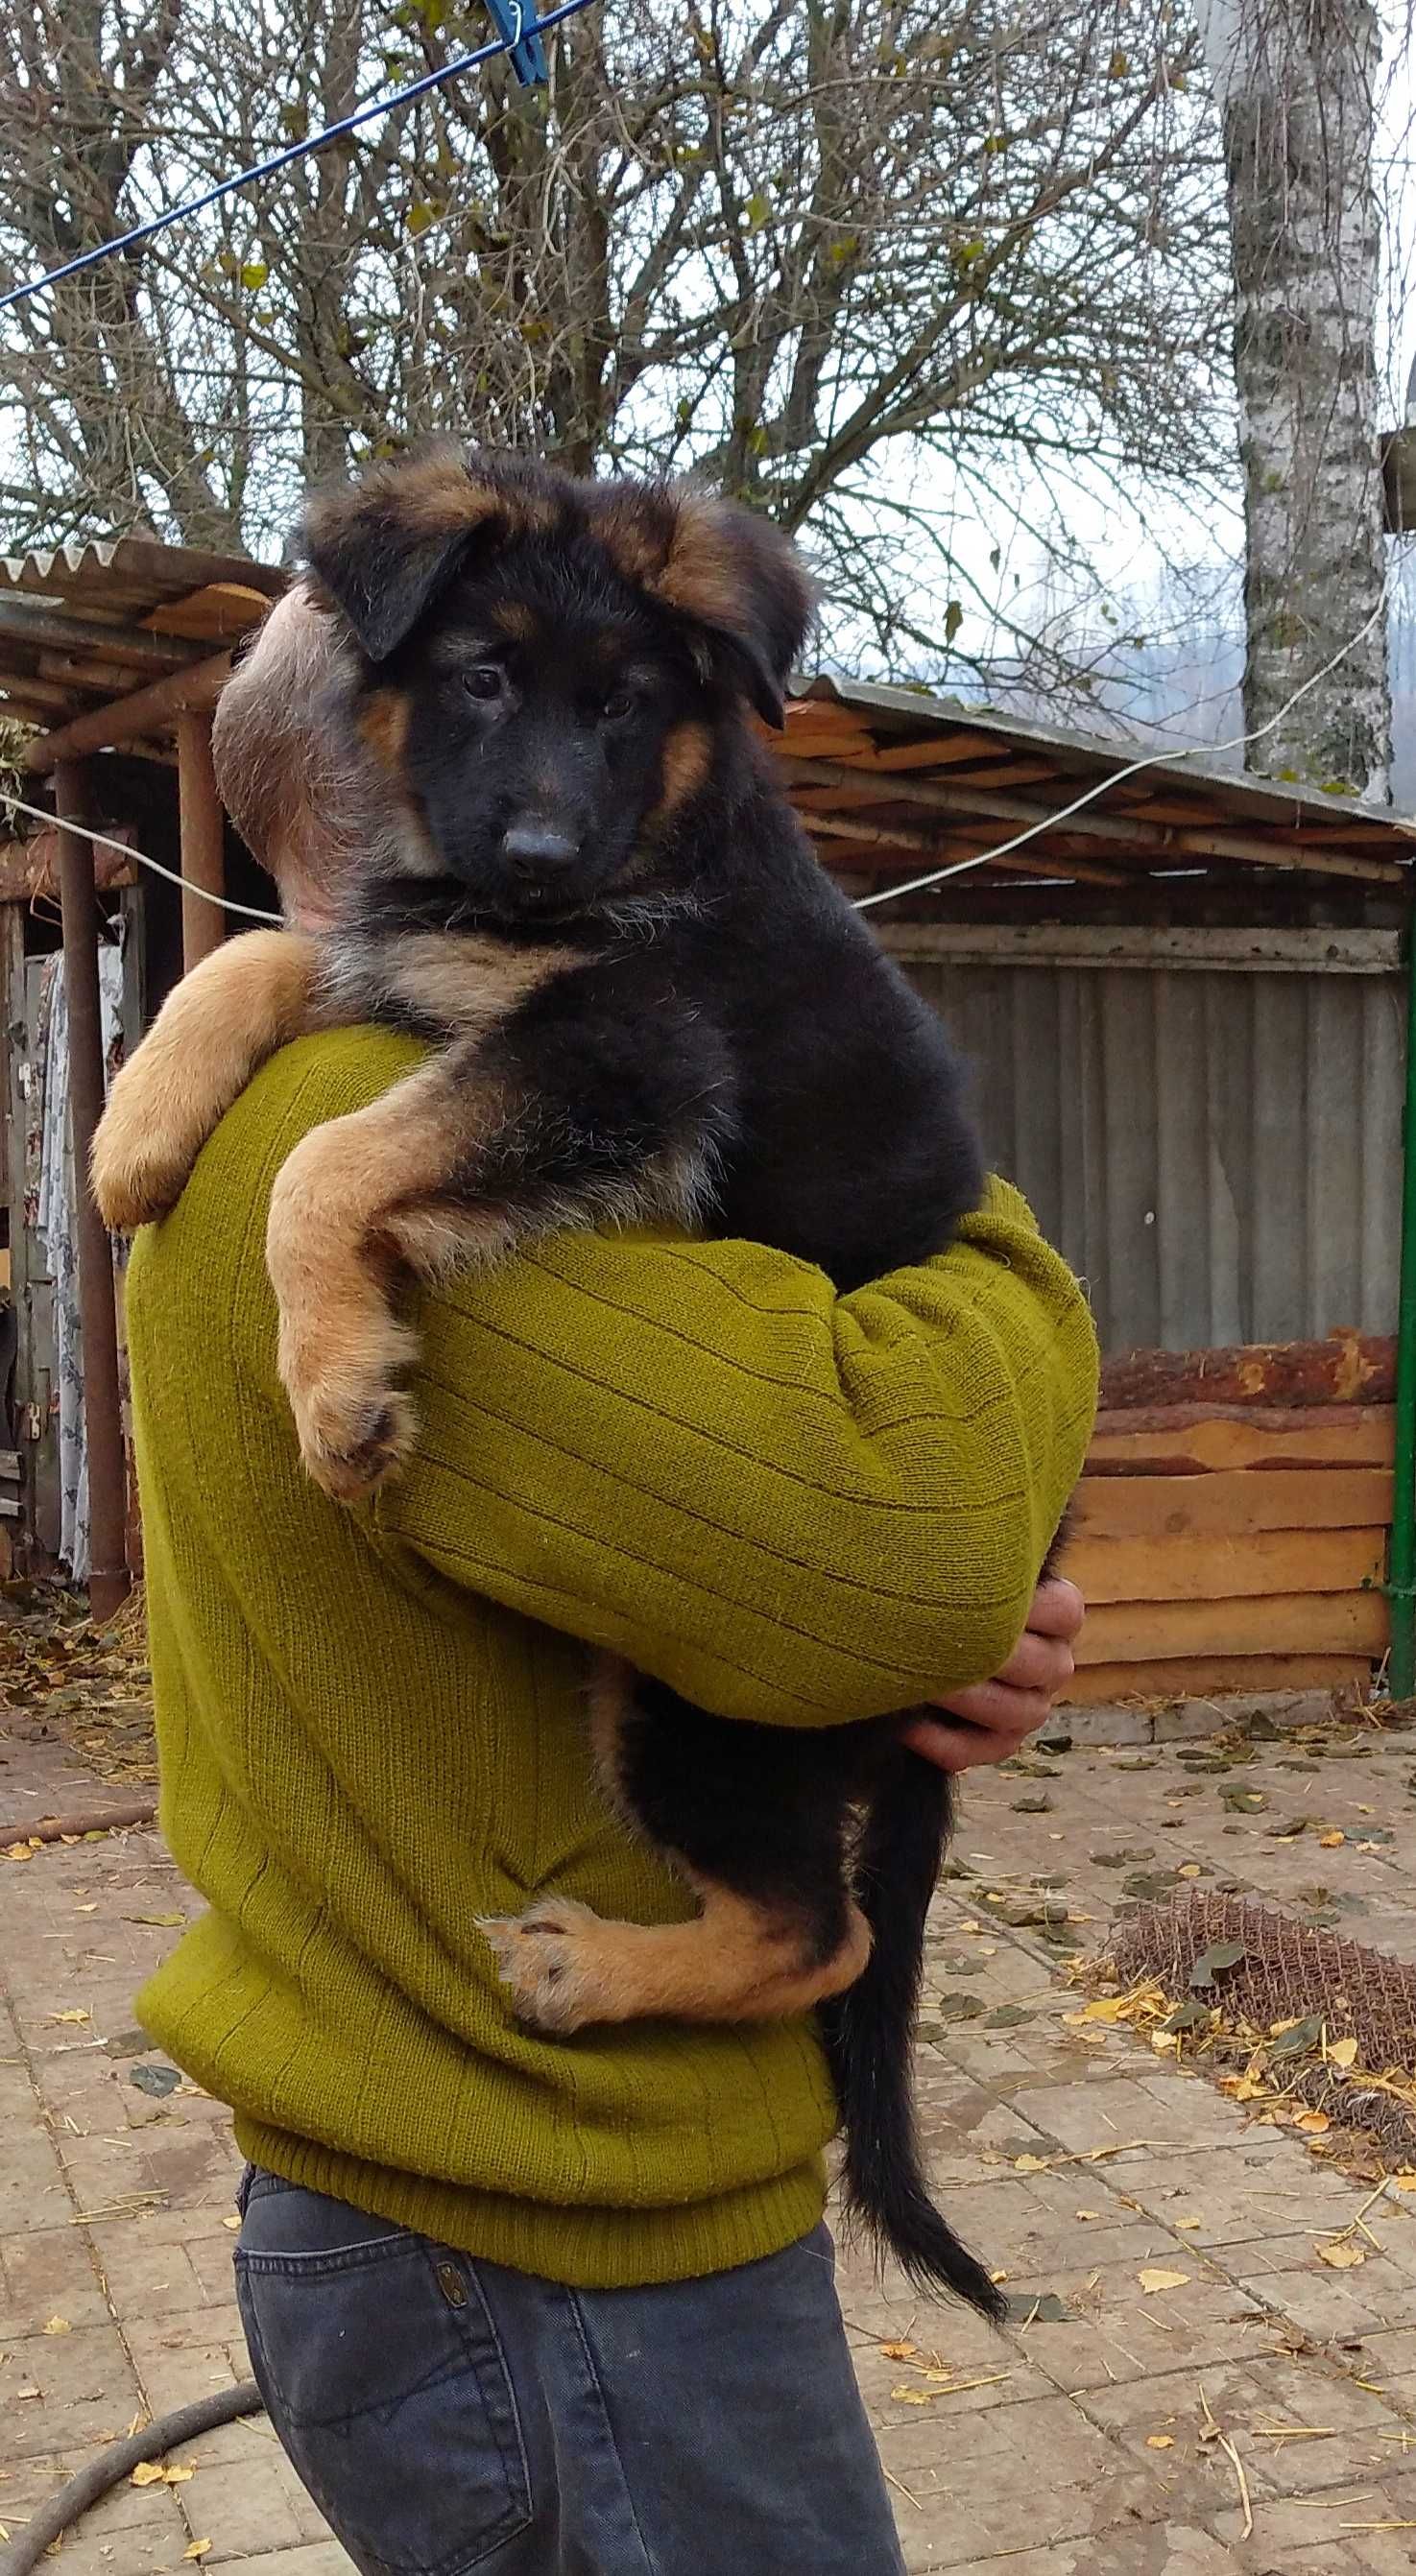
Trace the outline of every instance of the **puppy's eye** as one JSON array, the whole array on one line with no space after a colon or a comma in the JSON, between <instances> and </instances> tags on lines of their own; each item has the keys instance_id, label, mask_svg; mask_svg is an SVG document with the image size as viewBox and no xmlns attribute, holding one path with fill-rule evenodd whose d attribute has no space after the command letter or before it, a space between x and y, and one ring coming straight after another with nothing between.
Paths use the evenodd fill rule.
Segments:
<instances>
[{"instance_id":1,"label":"puppy's eye","mask_svg":"<svg viewBox=\"0 0 1416 2576\"><path fill-rule=\"evenodd\" d=\"M503 672L499 665L491 663L469 666L462 674L462 686L470 697L479 702L488 703L500 697L503 689Z\"/></svg>"},{"instance_id":2,"label":"puppy's eye","mask_svg":"<svg viewBox=\"0 0 1416 2576\"><path fill-rule=\"evenodd\" d=\"M630 690L623 688L614 691L605 697L600 706L599 712L602 720L611 723L623 720L633 712L636 700Z\"/></svg>"}]
</instances>

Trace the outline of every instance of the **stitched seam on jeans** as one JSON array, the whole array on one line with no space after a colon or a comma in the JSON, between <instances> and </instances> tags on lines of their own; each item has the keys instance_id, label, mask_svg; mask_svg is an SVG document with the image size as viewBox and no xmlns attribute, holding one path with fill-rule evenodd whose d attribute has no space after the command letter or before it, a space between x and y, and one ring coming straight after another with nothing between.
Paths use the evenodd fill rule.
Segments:
<instances>
[{"instance_id":1,"label":"stitched seam on jeans","mask_svg":"<svg viewBox=\"0 0 1416 2576\"><path fill-rule=\"evenodd\" d=\"M510 2491L516 2467L520 2473L519 2494L510 2499L521 2518L516 2528L525 2529L534 2519L534 2502L530 2470L514 2381L497 2323L470 2258L463 2257L459 2266L474 2298L499 2370L515 2445L513 2453L497 2427L494 2409L487 2402L485 2382L468 2326L461 2326L467 2345L467 2356L496 2440Z\"/></svg>"},{"instance_id":2,"label":"stitched seam on jeans","mask_svg":"<svg viewBox=\"0 0 1416 2576\"><path fill-rule=\"evenodd\" d=\"M386 2250L392 2246L405 2256L419 2250L421 2241L400 2230L376 2238L360 2240L343 2247L291 2249L280 2253L236 2248L251 2271L295 2278L318 2278L328 2274L349 2272L365 2267L376 2259L393 2260Z\"/></svg>"},{"instance_id":3,"label":"stitched seam on jeans","mask_svg":"<svg viewBox=\"0 0 1416 2576\"><path fill-rule=\"evenodd\" d=\"M641 2524L633 2493L616 2437L609 2404L593 2351L587 2324L576 2292L568 2287L566 2295L592 2385L599 2402L604 2427L619 2474L624 2497L643 2558L647 2576L659 2576Z\"/></svg>"}]
</instances>

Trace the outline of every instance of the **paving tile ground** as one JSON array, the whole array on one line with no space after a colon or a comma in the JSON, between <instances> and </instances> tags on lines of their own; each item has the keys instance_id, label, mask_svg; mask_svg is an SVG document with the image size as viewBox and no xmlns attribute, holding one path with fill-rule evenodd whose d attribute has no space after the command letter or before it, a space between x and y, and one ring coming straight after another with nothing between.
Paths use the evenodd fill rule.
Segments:
<instances>
[{"instance_id":1,"label":"paving tile ground","mask_svg":"<svg viewBox=\"0 0 1416 2576\"><path fill-rule=\"evenodd\" d=\"M859 2376L881 2442L911 2576L1304 2576L1409 2576L1416 2563L1416 2201L1391 2188L1363 2211L1362 2265L1334 2271L1318 2250L1352 2225L1371 2192L1124 2032L1077 2024L1065 1956L1037 1929L1002 1923L996 1900L1051 1880L1081 1941L1100 1942L1130 1870L1200 1872L1204 1886L1234 1882L1408 1959L1416 1956L1410 1822L1416 1742L1357 1729L1323 1744L1264 1742L1241 1774L1205 1771L1202 1745L1064 1754L1046 1778L1007 1772L967 1783L957 1865L935 1908L919 2057L920 2094L934 2180L961 2230L1007 2281L1020 2321L1000 2336L844 2254L841 2292ZM0 2526L12 2529L98 2445L134 2422L245 2375L247 2364L231 2289L233 2154L225 2112L188 2086L155 2100L132 2083L131 1995L195 1906L154 1831L130 1832L0 1865ZM203 2565L239 2576L349 2576L349 2567L260 2418L190 2445L180 2485L119 2489L67 2538L58 2561L70 2576L165 2576L208 2539ZM7 1819L59 1810L93 1793L94 1777L41 1731L0 1727L0 1796ZM1266 1803L1235 1816L1221 1794L1237 1776ZM1185 2276L1164 2293L1142 2288L1149 2270ZM1301 1815L1314 1823L1296 1842L1276 1835ZM1321 1849L1319 1827L1348 1837Z\"/></svg>"}]
</instances>

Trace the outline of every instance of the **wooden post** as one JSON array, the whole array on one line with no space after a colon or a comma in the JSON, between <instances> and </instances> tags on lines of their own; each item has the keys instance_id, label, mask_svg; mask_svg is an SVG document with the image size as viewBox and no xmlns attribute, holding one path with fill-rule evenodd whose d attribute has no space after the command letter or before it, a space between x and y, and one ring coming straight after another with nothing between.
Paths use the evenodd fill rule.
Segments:
<instances>
[{"instance_id":1,"label":"wooden post","mask_svg":"<svg viewBox=\"0 0 1416 2576\"><path fill-rule=\"evenodd\" d=\"M92 844L64 827L67 822L92 822L95 818L85 765L66 759L55 770L65 987L69 1022L70 1115L75 1167L76 1219L90 1517L90 1608L95 1619L110 1616L126 1597L130 1586L125 1555L125 1472L121 1417L113 1270L108 1235L92 1195L88 1175L90 1145L104 1102L104 1059L98 967L98 914Z\"/></svg>"},{"instance_id":2,"label":"wooden post","mask_svg":"<svg viewBox=\"0 0 1416 2576\"><path fill-rule=\"evenodd\" d=\"M190 887L199 887L218 895L224 893L224 839L223 812L213 773L210 714L200 711L181 714L177 724L181 870ZM219 905L184 887L182 898L183 961L186 972L215 949L224 936L225 916Z\"/></svg>"}]
</instances>

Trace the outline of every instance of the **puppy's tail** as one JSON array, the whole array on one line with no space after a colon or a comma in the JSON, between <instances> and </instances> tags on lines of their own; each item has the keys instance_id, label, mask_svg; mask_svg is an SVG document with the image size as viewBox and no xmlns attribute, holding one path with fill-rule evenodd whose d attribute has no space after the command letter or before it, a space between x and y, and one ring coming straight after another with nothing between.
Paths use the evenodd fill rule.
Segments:
<instances>
[{"instance_id":1,"label":"puppy's tail","mask_svg":"<svg viewBox=\"0 0 1416 2576\"><path fill-rule=\"evenodd\" d=\"M950 1780L902 1746L890 1752L869 1809L857 1858L857 1893L874 1938L870 1960L855 1985L820 2008L824 2039L842 2116L844 2147L843 2189L846 2209L892 2252L915 2287L948 2289L998 2323L1007 2315L1007 2300L933 2205L924 2179L911 2086L913 2034L922 1970L925 1917L937 1882L953 1811Z\"/></svg>"}]
</instances>

